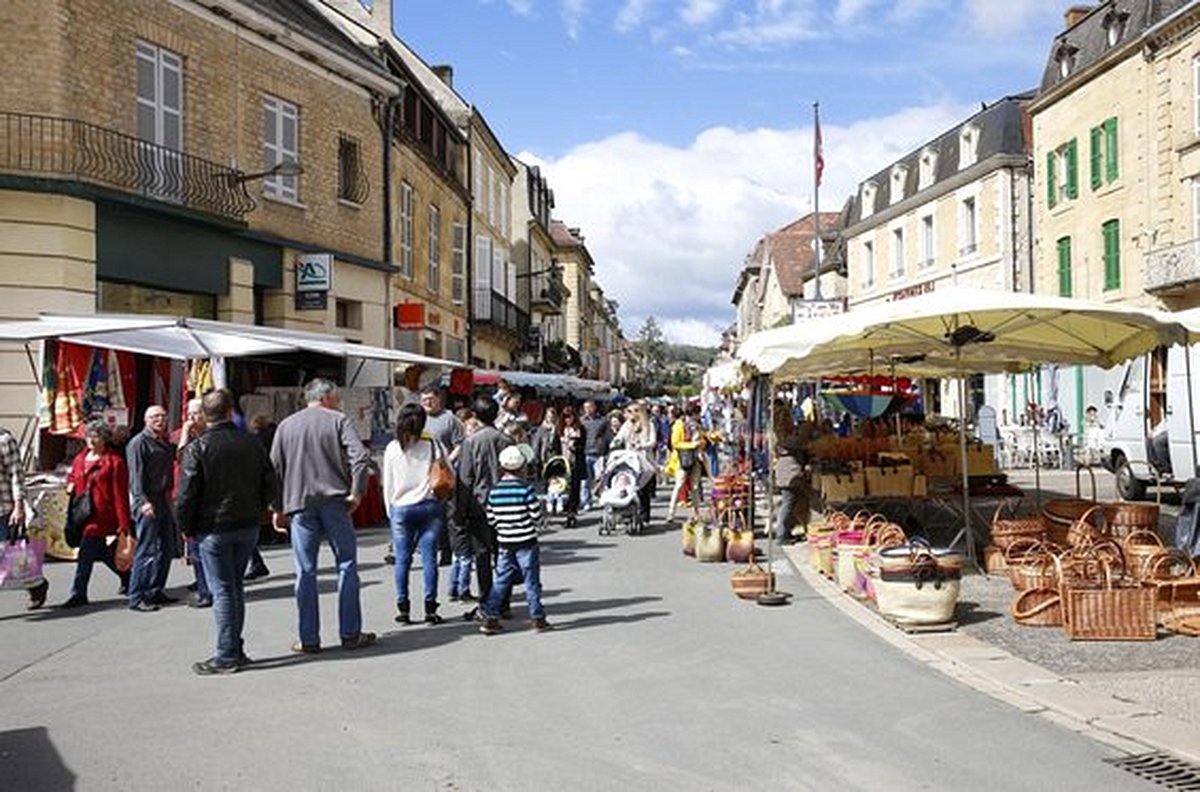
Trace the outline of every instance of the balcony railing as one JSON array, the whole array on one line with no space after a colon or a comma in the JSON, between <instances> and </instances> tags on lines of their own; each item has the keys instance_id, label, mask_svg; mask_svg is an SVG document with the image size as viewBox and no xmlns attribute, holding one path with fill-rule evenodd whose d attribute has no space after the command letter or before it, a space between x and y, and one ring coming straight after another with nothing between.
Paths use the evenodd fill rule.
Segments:
<instances>
[{"instance_id":1,"label":"balcony railing","mask_svg":"<svg viewBox=\"0 0 1200 792\"><path fill-rule=\"evenodd\" d=\"M530 322L529 314L518 307L500 294L488 289L475 289L472 311L474 321L480 323L489 324L508 331L516 335L523 342L528 338Z\"/></svg>"},{"instance_id":2,"label":"balcony railing","mask_svg":"<svg viewBox=\"0 0 1200 792\"><path fill-rule=\"evenodd\" d=\"M1200 237L1180 244L1152 251L1147 255L1143 287L1146 292L1158 292L1186 286L1200 281Z\"/></svg>"},{"instance_id":3,"label":"balcony railing","mask_svg":"<svg viewBox=\"0 0 1200 792\"><path fill-rule=\"evenodd\" d=\"M547 273L535 276L531 281L530 303L531 307L540 310L545 313L556 314L561 311L565 298L563 286L560 278Z\"/></svg>"},{"instance_id":4,"label":"balcony railing","mask_svg":"<svg viewBox=\"0 0 1200 792\"><path fill-rule=\"evenodd\" d=\"M108 187L202 212L241 220L256 205L246 191L241 172L191 155L75 119L6 112L0 112L0 173L28 175L40 178L81 182Z\"/></svg>"}]
</instances>

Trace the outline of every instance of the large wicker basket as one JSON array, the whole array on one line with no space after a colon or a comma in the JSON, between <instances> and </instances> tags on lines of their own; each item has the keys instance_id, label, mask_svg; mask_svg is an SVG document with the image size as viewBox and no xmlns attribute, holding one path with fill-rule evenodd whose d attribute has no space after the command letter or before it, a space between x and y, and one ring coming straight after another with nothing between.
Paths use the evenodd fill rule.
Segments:
<instances>
[{"instance_id":1,"label":"large wicker basket","mask_svg":"<svg viewBox=\"0 0 1200 792\"><path fill-rule=\"evenodd\" d=\"M1010 516L1006 518L1001 516L1006 504L1003 500L998 504L994 514L991 527L991 543L1002 550L1006 550L1013 542L1019 539L1036 539L1040 540L1045 538L1047 527L1044 518L1040 515L1031 515L1023 517Z\"/></svg>"},{"instance_id":2,"label":"large wicker basket","mask_svg":"<svg viewBox=\"0 0 1200 792\"><path fill-rule=\"evenodd\" d=\"M1156 636L1155 602L1156 592L1149 587L1117 587L1111 583L1103 588L1064 588L1062 594L1065 611L1064 625L1067 636L1073 640L1154 640Z\"/></svg>"},{"instance_id":3,"label":"large wicker basket","mask_svg":"<svg viewBox=\"0 0 1200 792\"><path fill-rule=\"evenodd\" d=\"M1061 626L1063 622L1062 596L1058 588L1031 588L1020 593L1013 600L1010 610L1015 622L1027 626Z\"/></svg>"}]
</instances>

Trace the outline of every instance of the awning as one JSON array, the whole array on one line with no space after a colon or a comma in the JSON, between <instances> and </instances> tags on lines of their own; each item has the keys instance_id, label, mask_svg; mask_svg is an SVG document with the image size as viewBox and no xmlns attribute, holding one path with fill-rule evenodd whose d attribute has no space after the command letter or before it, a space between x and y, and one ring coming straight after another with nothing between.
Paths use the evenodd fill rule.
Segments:
<instances>
[{"instance_id":1,"label":"awning","mask_svg":"<svg viewBox=\"0 0 1200 792\"><path fill-rule=\"evenodd\" d=\"M351 342L342 337L269 327L176 317L114 314L82 315L43 314L39 319L0 323L0 341L27 342L46 339L68 339L75 343L181 360L220 357L230 358L273 353L311 352L338 357L353 357L412 365L452 368L461 365L452 361Z\"/></svg>"},{"instance_id":2,"label":"awning","mask_svg":"<svg viewBox=\"0 0 1200 792\"><path fill-rule=\"evenodd\" d=\"M518 371L498 371L478 369L474 371L474 385L479 386L494 386L501 378L517 388L530 388L544 394L604 399L612 398L615 394L611 384L605 381L580 378L572 375Z\"/></svg>"}]
</instances>

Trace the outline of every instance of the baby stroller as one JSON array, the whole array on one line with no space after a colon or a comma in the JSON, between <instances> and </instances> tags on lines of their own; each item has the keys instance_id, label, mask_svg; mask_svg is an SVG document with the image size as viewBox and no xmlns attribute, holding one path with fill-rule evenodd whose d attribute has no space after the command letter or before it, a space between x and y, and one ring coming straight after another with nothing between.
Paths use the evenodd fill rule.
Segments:
<instances>
[{"instance_id":1,"label":"baby stroller","mask_svg":"<svg viewBox=\"0 0 1200 792\"><path fill-rule=\"evenodd\" d=\"M569 461L565 456L557 455L548 458L542 466L541 477L545 507L543 511L545 523L544 527L548 526L549 516L557 514L566 514L566 506L569 496L571 477L571 466ZM569 520L572 515L567 515Z\"/></svg>"},{"instance_id":2,"label":"baby stroller","mask_svg":"<svg viewBox=\"0 0 1200 792\"><path fill-rule=\"evenodd\" d=\"M613 450L604 459L597 473L599 496L598 501L603 509L602 521L599 530L600 535L613 535L622 527L628 535L640 534L645 527L642 517L638 496L639 490L652 479L656 472L640 452L628 450Z\"/></svg>"}]
</instances>

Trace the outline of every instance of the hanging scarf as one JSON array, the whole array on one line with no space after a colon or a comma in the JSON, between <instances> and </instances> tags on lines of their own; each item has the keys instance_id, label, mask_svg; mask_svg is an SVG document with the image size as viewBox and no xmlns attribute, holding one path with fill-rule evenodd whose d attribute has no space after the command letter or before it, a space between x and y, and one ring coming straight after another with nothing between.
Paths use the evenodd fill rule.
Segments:
<instances>
[{"instance_id":1,"label":"hanging scarf","mask_svg":"<svg viewBox=\"0 0 1200 792\"><path fill-rule=\"evenodd\" d=\"M92 352L86 380L83 392L82 407L85 414L89 416L99 415L109 406L107 386L108 374L104 350L96 348Z\"/></svg>"}]
</instances>

